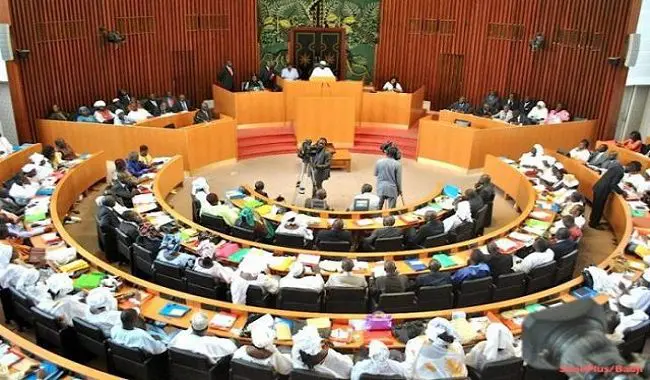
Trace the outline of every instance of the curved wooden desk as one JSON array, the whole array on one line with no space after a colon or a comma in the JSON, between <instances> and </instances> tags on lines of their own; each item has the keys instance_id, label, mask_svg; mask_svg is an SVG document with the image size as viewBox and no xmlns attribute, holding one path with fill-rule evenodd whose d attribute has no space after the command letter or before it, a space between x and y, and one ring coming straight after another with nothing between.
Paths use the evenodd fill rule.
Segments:
<instances>
[{"instance_id":1,"label":"curved wooden desk","mask_svg":"<svg viewBox=\"0 0 650 380\"><path fill-rule=\"evenodd\" d=\"M632 161L637 161L641 163L642 167L642 172L650 167L650 157L644 155L616 145L615 141L597 141L595 148L596 148L601 144L607 145L610 151L614 151L618 153L618 161L625 165Z\"/></svg>"},{"instance_id":2,"label":"curved wooden desk","mask_svg":"<svg viewBox=\"0 0 650 380\"><path fill-rule=\"evenodd\" d=\"M108 380L118 380L122 378L112 375L78 363L49 351L26 339L5 327L0 324L0 337L8 343L12 344L26 354L28 353L42 360L51 362L62 368L89 379Z\"/></svg>"},{"instance_id":3,"label":"curved wooden desk","mask_svg":"<svg viewBox=\"0 0 650 380\"><path fill-rule=\"evenodd\" d=\"M507 235L522 224L535 207L536 194L532 185L525 176L495 156L486 156L484 172L492 176L492 182L508 196L512 198L521 211L520 215L508 224L494 231L479 237L465 241L433 248L388 252L345 252L317 251L320 255L325 257L376 258L394 259L395 257L410 256L417 256L421 258L427 258L437 253L462 251L474 246L483 244L495 238ZM284 253L296 255L304 252L304 250L288 248L240 239L211 230L197 224L175 210L165 200L173 189L184 181L182 157L176 156L169 161L158 173L154 181L154 193L157 201L163 209L183 224L189 226L198 231L209 231L213 234L237 243L245 247L255 247L280 254Z\"/></svg>"},{"instance_id":4,"label":"curved wooden desk","mask_svg":"<svg viewBox=\"0 0 650 380\"><path fill-rule=\"evenodd\" d=\"M334 314L290 311L231 304L226 302L209 299L177 291L143 280L110 265L89 252L71 237L64 227L62 217L72 206L78 196L104 177L103 163L105 158L103 152L94 155L78 166L70 170L57 186L50 207L50 215L57 231L65 242L76 249L79 254L93 266L108 273L121 277L125 282L154 294L153 298L142 305L141 310L145 317L182 328L188 328L192 313L188 313L184 318L175 319L160 316L158 311L167 301L159 296L164 295L182 300L195 311L201 309L211 317L215 312L205 308L216 308L229 311L239 316L234 327L243 327L248 313L268 313L275 316L297 319L320 317L326 317L338 320L360 319L365 318L365 314ZM620 196L615 196L605 210L605 215L615 228L615 232L620 241L613 253L598 266L608 268L613 265L616 258L622 256L632 230L631 216L626 203ZM467 313L483 313L508 309L546 299L566 296L569 290L581 284L583 279L579 277L568 282L544 291L511 300L476 306L460 308ZM436 311L393 314L396 321L411 319L426 319L436 317L449 317L453 310L440 310ZM575 174L582 183L590 181L585 176L595 177L595 172L581 171ZM171 190L176 184L157 181L154 186L159 190ZM230 332L210 329L211 333L221 336L245 340L235 336ZM343 349L356 349L363 345L362 341L337 347ZM291 344L291 341L280 341L279 344ZM402 347L400 343L392 347Z\"/></svg>"},{"instance_id":5,"label":"curved wooden desk","mask_svg":"<svg viewBox=\"0 0 650 380\"><path fill-rule=\"evenodd\" d=\"M24 165L28 162L30 156L35 153L40 153L42 150L42 145L39 143L23 147L22 149L7 156L0 160L0 182L3 182L9 179L19 172Z\"/></svg>"}]
</instances>

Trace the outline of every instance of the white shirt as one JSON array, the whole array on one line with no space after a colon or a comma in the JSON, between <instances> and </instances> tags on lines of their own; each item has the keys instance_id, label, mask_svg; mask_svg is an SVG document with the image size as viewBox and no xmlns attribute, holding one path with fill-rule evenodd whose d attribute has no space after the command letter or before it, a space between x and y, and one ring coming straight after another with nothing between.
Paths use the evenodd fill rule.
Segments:
<instances>
[{"instance_id":1,"label":"white shirt","mask_svg":"<svg viewBox=\"0 0 650 380\"><path fill-rule=\"evenodd\" d=\"M511 110L505 111L506 110L502 110L492 117L494 119L501 120L505 122L509 122L513 117L513 114Z\"/></svg>"},{"instance_id":2,"label":"white shirt","mask_svg":"<svg viewBox=\"0 0 650 380\"><path fill-rule=\"evenodd\" d=\"M622 335L627 329L632 328L647 320L649 317L644 311L640 310L635 310L632 314L626 316L619 312L620 318L620 324L616 327L614 332Z\"/></svg>"},{"instance_id":3,"label":"white shirt","mask_svg":"<svg viewBox=\"0 0 650 380\"><path fill-rule=\"evenodd\" d=\"M236 271L233 276L230 288L233 304L246 304L246 300L247 290L250 285L256 285L261 287L271 294L274 294L278 292L278 282L274 277L263 274L259 274L255 280L249 281L242 278L239 271Z\"/></svg>"},{"instance_id":4,"label":"white shirt","mask_svg":"<svg viewBox=\"0 0 650 380\"><path fill-rule=\"evenodd\" d=\"M522 260L515 256L513 256L514 263L512 269L517 272L521 272L528 273L535 268L550 262L554 260L554 252L550 249L545 250L547 251L541 252L533 252L528 255Z\"/></svg>"},{"instance_id":5,"label":"white shirt","mask_svg":"<svg viewBox=\"0 0 650 380\"><path fill-rule=\"evenodd\" d=\"M26 185L22 186L14 183L10 189L9 194L12 198L16 200L16 204L17 203L21 205L25 205L29 200L35 196L37 191L39 187L34 185Z\"/></svg>"},{"instance_id":6,"label":"white shirt","mask_svg":"<svg viewBox=\"0 0 650 380\"><path fill-rule=\"evenodd\" d=\"M475 345L467 355L466 358L466 365L478 370L482 370L484 366L488 361L485 356L484 351L488 341L481 341ZM501 350L497 351L497 357L494 361L499 361L508 359L516 356L515 350L511 347Z\"/></svg>"},{"instance_id":7,"label":"white shirt","mask_svg":"<svg viewBox=\"0 0 650 380\"><path fill-rule=\"evenodd\" d=\"M279 288L294 288L310 290L318 292L322 292L324 285L324 280L320 274L312 276L305 276L300 278L296 278L289 274L281 279L279 283Z\"/></svg>"},{"instance_id":8,"label":"white shirt","mask_svg":"<svg viewBox=\"0 0 650 380\"><path fill-rule=\"evenodd\" d=\"M541 108L541 109L536 106L527 114L528 118L534 121L545 120L548 116L548 109L546 108Z\"/></svg>"},{"instance_id":9,"label":"white shirt","mask_svg":"<svg viewBox=\"0 0 650 380\"><path fill-rule=\"evenodd\" d=\"M144 330L137 328L131 330L127 330L121 326L114 326L111 330L111 339L116 343L127 347L139 349L153 355L157 355L166 351L166 347L163 342L155 340L149 333Z\"/></svg>"},{"instance_id":10,"label":"white shirt","mask_svg":"<svg viewBox=\"0 0 650 380\"><path fill-rule=\"evenodd\" d=\"M113 326L122 326L121 317L121 311L117 310L109 310L94 314L88 309L87 314L82 318L86 321L102 329L102 330L106 336L110 336L110 333Z\"/></svg>"},{"instance_id":11,"label":"white shirt","mask_svg":"<svg viewBox=\"0 0 650 380\"><path fill-rule=\"evenodd\" d=\"M366 359L356 363L353 368L351 374L351 380L359 380L363 374L404 377L404 369L401 363L391 359L386 360L385 362L377 363L370 359Z\"/></svg>"},{"instance_id":12,"label":"white shirt","mask_svg":"<svg viewBox=\"0 0 650 380\"><path fill-rule=\"evenodd\" d=\"M207 274L226 283L230 284L234 273L233 269L229 267L225 267L218 262L213 260L213 266L210 268L205 268L200 265L200 260L196 260L193 270L202 273Z\"/></svg>"},{"instance_id":13,"label":"white shirt","mask_svg":"<svg viewBox=\"0 0 650 380\"><path fill-rule=\"evenodd\" d=\"M13 149L13 146L4 135L0 138L0 151L4 153L0 153L0 157L3 157L12 153Z\"/></svg>"},{"instance_id":14,"label":"white shirt","mask_svg":"<svg viewBox=\"0 0 650 380\"><path fill-rule=\"evenodd\" d=\"M353 366L353 362L351 358L332 349L328 349L328 353L324 360L313 368L314 371L320 373L333 376L339 379L349 379L351 371ZM294 368L301 369L309 369L302 361L297 360L293 360Z\"/></svg>"},{"instance_id":15,"label":"white shirt","mask_svg":"<svg viewBox=\"0 0 650 380\"><path fill-rule=\"evenodd\" d=\"M37 308L47 312L57 317L61 318L63 323L67 326L73 326L72 319L75 318L84 318L88 312L88 306L84 303L80 302L78 297L75 295L68 295L57 300L53 300L48 297L40 301L36 306Z\"/></svg>"},{"instance_id":16,"label":"white shirt","mask_svg":"<svg viewBox=\"0 0 650 380\"><path fill-rule=\"evenodd\" d=\"M315 68L314 68L310 77L311 78L313 78L334 77L332 70L328 67L320 68L322 67L317 67Z\"/></svg>"},{"instance_id":17,"label":"white shirt","mask_svg":"<svg viewBox=\"0 0 650 380\"><path fill-rule=\"evenodd\" d=\"M195 353L207 357L211 364L215 364L220 358L233 354L237 349L236 345L231 340L223 338L219 338L214 336L201 336L194 334L190 327L190 329L182 331L176 335L170 343L169 347L177 348Z\"/></svg>"},{"instance_id":18,"label":"white shirt","mask_svg":"<svg viewBox=\"0 0 650 380\"><path fill-rule=\"evenodd\" d=\"M152 116L147 110L143 108L140 108L135 111L130 111L127 116L127 118L134 122L137 122L145 120L152 117Z\"/></svg>"},{"instance_id":19,"label":"white shirt","mask_svg":"<svg viewBox=\"0 0 650 380\"><path fill-rule=\"evenodd\" d=\"M313 231L308 228L308 216L291 211L285 214L282 218L280 224L276 230L276 234L280 234L303 237L305 240L309 241L313 240ZM291 229L287 228L286 225L291 219L297 226L297 228Z\"/></svg>"},{"instance_id":20,"label":"white shirt","mask_svg":"<svg viewBox=\"0 0 650 380\"><path fill-rule=\"evenodd\" d=\"M376 194L370 193L363 193L356 195L353 199L353 201L350 207L350 210L354 210L354 206L355 200L362 200L366 199L369 200L369 210L378 210L379 208L379 198Z\"/></svg>"},{"instance_id":21,"label":"white shirt","mask_svg":"<svg viewBox=\"0 0 650 380\"><path fill-rule=\"evenodd\" d=\"M579 160L583 162L587 162L589 160L590 156L590 152L586 149L580 149L577 147L572 149L569 153L569 154L571 158Z\"/></svg>"},{"instance_id":22,"label":"white shirt","mask_svg":"<svg viewBox=\"0 0 650 380\"><path fill-rule=\"evenodd\" d=\"M384 92L385 91L390 91L403 92L403 90L400 84L397 81L394 86L389 80L388 83L387 81L383 87Z\"/></svg>"},{"instance_id":23,"label":"white shirt","mask_svg":"<svg viewBox=\"0 0 650 380\"><path fill-rule=\"evenodd\" d=\"M299 78L299 74L297 69L295 68L283 68L281 72L281 76L283 79L291 81L296 80Z\"/></svg>"},{"instance_id":24,"label":"white shirt","mask_svg":"<svg viewBox=\"0 0 650 380\"><path fill-rule=\"evenodd\" d=\"M233 355L233 359L237 359L273 368L279 375L288 375L294 367L289 356L276 351L273 352L272 355L264 359L254 358L247 353L247 346L241 346Z\"/></svg>"}]
</instances>

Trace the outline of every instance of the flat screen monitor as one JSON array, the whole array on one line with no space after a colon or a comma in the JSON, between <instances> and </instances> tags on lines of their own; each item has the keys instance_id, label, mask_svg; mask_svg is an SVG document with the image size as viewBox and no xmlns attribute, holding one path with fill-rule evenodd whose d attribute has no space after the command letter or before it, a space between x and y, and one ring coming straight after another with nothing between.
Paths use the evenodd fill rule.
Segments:
<instances>
[{"instance_id":1,"label":"flat screen monitor","mask_svg":"<svg viewBox=\"0 0 650 380\"><path fill-rule=\"evenodd\" d=\"M459 119L455 119L454 124L458 125L456 126L467 127L471 127L471 122L467 120Z\"/></svg>"}]
</instances>

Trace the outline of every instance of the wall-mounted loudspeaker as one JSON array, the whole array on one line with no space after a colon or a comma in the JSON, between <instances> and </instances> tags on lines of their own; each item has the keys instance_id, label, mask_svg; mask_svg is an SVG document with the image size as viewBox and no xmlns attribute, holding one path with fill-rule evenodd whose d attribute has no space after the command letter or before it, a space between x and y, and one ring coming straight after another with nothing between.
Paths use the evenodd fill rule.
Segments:
<instances>
[{"instance_id":1,"label":"wall-mounted loudspeaker","mask_svg":"<svg viewBox=\"0 0 650 380\"><path fill-rule=\"evenodd\" d=\"M13 52L10 35L10 24L0 24L0 57L5 61L10 61L14 59Z\"/></svg>"},{"instance_id":2,"label":"wall-mounted loudspeaker","mask_svg":"<svg viewBox=\"0 0 650 380\"><path fill-rule=\"evenodd\" d=\"M636 64L638 59L640 46L641 34L633 33L634 34L629 34L627 44L627 50L625 58L625 67L634 67Z\"/></svg>"}]
</instances>

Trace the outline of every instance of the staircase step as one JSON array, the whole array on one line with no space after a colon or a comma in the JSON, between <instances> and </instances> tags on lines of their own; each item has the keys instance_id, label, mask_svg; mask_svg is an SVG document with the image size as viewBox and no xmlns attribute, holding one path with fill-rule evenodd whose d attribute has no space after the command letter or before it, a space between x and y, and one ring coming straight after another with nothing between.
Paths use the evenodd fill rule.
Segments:
<instances>
[{"instance_id":1,"label":"staircase step","mask_svg":"<svg viewBox=\"0 0 650 380\"><path fill-rule=\"evenodd\" d=\"M402 129L391 128L371 127L358 127L356 130L356 135L364 134L365 135L373 135L386 136L384 137L390 136L390 138L400 138L417 139L418 133L418 128Z\"/></svg>"},{"instance_id":2,"label":"staircase step","mask_svg":"<svg viewBox=\"0 0 650 380\"><path fill-rule=\"evenodd\" d=\"M355 145L350 151L354 153L364 153L368 154L381 155L381 153L376 146L364 145ZM407 158L415 158L417 154L415 149L403 149L405 150L400 150L403 156Z\"/></svg>"},{"instance_id":3,"label":"staircase step","mask_svg":"<svg viewBox=\"0 0 650 380\"><path fill-rule=\"evenodd\" d=\"M274 135L270 136L262 136L243 138L238 138L238 144L239 148L259 145L276 144L287 144L297 146L296 143L295 136L291 135Z\"/></svg>"},{"instance_id":4,"label":"staircase step","mask_svg":"<svg viewBox=\"0 0 650 380\"><path fill-rule=\"evenodd\" d=\"M296 153L296 149L295 144L268 144L264 145L260 145L240 148L238 152L238 156L240 159L261 156L280 154L291 153Z\"/></svg>"},{"instance_id":5,"label":"staircase step","mask_svg":"<svg viewBox=\"0 0 650 380\"><path fill-rule=\"evenodd\" d=\"M363 145L363 144L379 146L389 140L397 144L401 148L413 147L417 147L417 140L413 140L398 138L391 138L384 136L370 136L364 135L362 136L356 135L354 141L355 145Z\"/></svg>"},{"instance_id":6,"label":"staircase step","mask_svg":"<svg viewBox=\"0 0 650 380\"><path fill-rule=\"evenodd\" d=\"M280 126L276 127L265 127L253 128L237 129L237 135L239 139L246 138L259 137L279 135L294 135L294 131L293 127L289 126Z\"/></svg>"}]
</instances>

